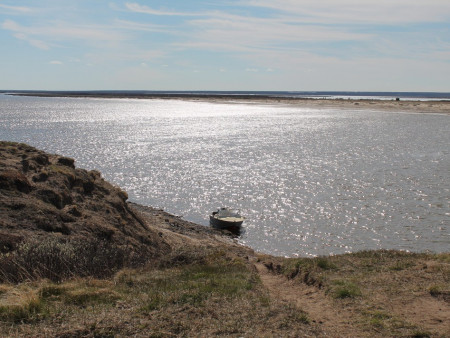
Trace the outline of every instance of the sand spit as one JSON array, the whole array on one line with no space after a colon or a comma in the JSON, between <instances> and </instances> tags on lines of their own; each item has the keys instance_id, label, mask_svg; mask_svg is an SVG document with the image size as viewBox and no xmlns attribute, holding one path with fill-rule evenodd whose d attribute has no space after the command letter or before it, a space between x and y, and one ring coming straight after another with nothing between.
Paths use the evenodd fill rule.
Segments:
<instances>
[{"instance_id":1,"label":"sand spit","mask_svg":"<svg viewBox=\"0 0 450 338\"><path fill-rule=\"evenodd\" d=\"M18 93L13 95L27 96L50 97L96 98L133 99L153 99L184 100L205 102L226 103L263 104L280 104L312 108L349 109L399 112L420 113L427 113L450 114L450 101L439 100L431 101L414 101L405 99L395 100L350 99L333 99L317 98L319 99L305 98L279 97L266 95L255 95L237 94L233 95L221 94L188 94L182 93L178 94L168 93L169 94L157 93L127 94L114 94L90 92L31 92L29 93Z\"/></svg>"}]
</instances>

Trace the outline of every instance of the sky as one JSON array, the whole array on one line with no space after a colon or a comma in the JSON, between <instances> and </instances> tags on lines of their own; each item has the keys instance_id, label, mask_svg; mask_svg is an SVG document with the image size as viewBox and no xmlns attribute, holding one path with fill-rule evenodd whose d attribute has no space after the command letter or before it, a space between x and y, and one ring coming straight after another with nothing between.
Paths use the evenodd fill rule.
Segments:
<instances>
[{"instance_id":1,"label":"sky","mask_svg":"<svg viewBox=\"0 0 450 338\"><path fill-rule=\"evenodd\" d=\"M444 0L172 0L129 1L109 0L0 0L0 89L7 90L227 90L312 91L427 91L450 92L450 1Z\"/></svg>"}]
</instances>

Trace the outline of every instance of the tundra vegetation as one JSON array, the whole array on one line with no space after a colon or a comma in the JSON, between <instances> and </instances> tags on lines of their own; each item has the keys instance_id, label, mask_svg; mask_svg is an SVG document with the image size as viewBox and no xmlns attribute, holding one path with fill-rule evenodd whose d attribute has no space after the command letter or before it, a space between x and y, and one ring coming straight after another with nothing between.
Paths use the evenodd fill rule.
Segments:
<instances>
[{"instance_id":1,"label":"tundra vegetation","mask_svg":"<svg viewBox=\"0 0 450 338\"><path fill-rule=\"evenodd\" d=\"M328 334L374 337L446 337L448 325L445 321L450 301L450 254L415 254L392 251L365 252L329 257L290 259L261 255L245 256L224 246L180 248L158 261L136 268L123 268L108 277L80 277L74 272L61 279L41 278L39 273L29 274L30 278L19 283L7 282L0 285L0 330L8 336L131 336L213 336L321 336ZM267 275L280 280L280 285L298 299L313 294L328 302L337 316L332 318L327 317L327 306L322 311L307 306L307 302L300 307L295 300L281 296L273 286L267 286L255 264L263 265ZM342 327L339 317L345 319L346 325ZM424 311L437 311L430 317ZM334 333L329 330L334 327Z\"/></svg>"}]
</instances>

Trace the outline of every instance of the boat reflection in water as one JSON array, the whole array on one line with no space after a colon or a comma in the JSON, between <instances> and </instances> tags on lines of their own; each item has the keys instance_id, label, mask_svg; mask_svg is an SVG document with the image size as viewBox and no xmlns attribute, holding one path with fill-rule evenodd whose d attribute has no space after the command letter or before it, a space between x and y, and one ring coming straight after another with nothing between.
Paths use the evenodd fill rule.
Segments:
<instances>
[{"instance_id":1,"label":"boat reflection in water","mask_svg":"<svg viewBox=\"0 0 450 338\"><path fill-rule=\"evenodd\" d=\"M243 221L246 219L240 215L240 212L229 208L222 207L216 211L212 212L210 216L210 225L217 229L223 230L227 230L235 234L239 235L241 231Z\"/></svg>"}]
</instances>

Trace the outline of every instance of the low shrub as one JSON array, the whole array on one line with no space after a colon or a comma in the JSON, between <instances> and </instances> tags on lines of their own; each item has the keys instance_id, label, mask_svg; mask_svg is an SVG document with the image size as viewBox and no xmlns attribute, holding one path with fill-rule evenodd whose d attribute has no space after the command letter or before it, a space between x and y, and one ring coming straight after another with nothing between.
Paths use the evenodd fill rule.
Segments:
<instances>
[{"instance_id":1,"label":"low shrub","mask_svg":"<svg viewBox=\"0 0 450 338\"><path fill-rule=\"evenodd\" d=\"M327 257L318 257L314 259L316 266L324 270L332 270L337 269L337 266L329 260L331 259Z\"/></svg>"}]
</instances>

